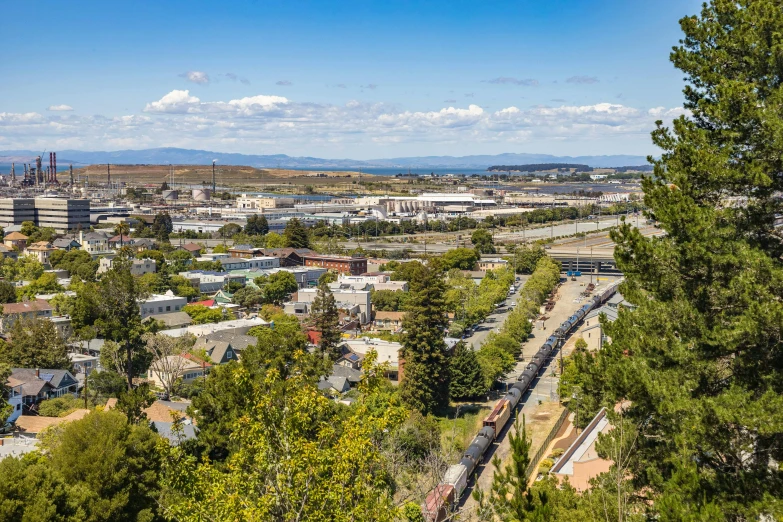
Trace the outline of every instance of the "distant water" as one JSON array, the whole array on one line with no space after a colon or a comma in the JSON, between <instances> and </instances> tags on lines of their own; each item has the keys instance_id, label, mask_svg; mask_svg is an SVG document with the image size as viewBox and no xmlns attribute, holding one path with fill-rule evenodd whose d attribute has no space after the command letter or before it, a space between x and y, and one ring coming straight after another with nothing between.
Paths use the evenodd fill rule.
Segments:
<instances>
[{"instance_id":1,"label":"distant water","mask_svg":"<svg viewBox=\"0 0 783 522\"><path fill-rule=\"evenodd\" d=\"M457 175L461 174L470 175L474 174L485 175L491 175L486 169L468 168L430 168L420 167L410 169L411 174L425 175L434 174L439 175L452 174ZM408 168L392 167L380 167L378 168L361 168L362 173L385 176L393 176L399 174L408 174ZM360 168L319 168L315 167L309 168L295 168L281 167L287 170L308 171L333 172L343 172L345 171L358 172Z\"/></svg>"}]
</instances>

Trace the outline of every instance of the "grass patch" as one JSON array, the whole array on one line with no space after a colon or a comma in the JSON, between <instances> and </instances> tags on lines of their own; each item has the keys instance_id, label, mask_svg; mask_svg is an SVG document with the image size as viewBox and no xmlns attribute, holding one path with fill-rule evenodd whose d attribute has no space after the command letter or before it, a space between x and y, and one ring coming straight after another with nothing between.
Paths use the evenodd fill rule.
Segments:
<instances>
[{"instance_id":1,"label":"grass patch","mask_svg":"<svg viewBox=\"0 0 783 522\"><path fill-rule=\"evenodd\" d=\"M491 408L478 404L472 404L468 403L451 406L448 411L441 415L436 417L440 428L442 448L448 453L462 454L481 428L483 419L490 413Z\"/></svg>"}]
</instances>

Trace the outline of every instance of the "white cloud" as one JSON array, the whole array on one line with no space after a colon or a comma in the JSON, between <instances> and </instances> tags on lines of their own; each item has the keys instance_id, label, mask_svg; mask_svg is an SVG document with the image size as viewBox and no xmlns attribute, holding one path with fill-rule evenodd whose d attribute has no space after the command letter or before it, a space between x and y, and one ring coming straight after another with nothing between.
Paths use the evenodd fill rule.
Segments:
<instances>
[{"instance_id":1,"label":"white cloud","mask_svg":"<svg viewBox=\"0 0 783 522\"><path fill-rule=\"evenodd\" d=\"M63 104L59 104L61 105L52 105L47 108L48 111L73 111L73 109L71 106Z\"/></svg>"},{"instance_id":2,"label":"white cloud","mask_svg":"<svg viewBox=\"0 0 783 522\"><path fill-rule=\"evenodd\" d=\"M189 72L182 73L178 76L185 78L187 81L198 84L206 84L210 83L210 79L209 75L205 72L201 71L187 71Z\"/></svg>"},{"instance_id":3,"label":"white cloud","mask_svg":"<svg viewBox=\"0 0 783 522\"><path fill-rule=\"evenodd\" d=\"M144 110L145 112L182 113L189 112L199 105L200 101L198 97L190 96L189 90L173 90L157 101L153 102L147 104Z\"/></svg>"},{"instance_id":4,"label":"white cloud","mask_svg":"<svg viewBox=\"0 0 783 522\"><path fill-rule=\"evenodd\" d=\"M598 78L593 76L573 76L566 79L566 83L581 84L593 84L599 82Z\"/></svg>"},{"instance_id":5,"label":"white cloud","mask_svg":"<svg viewBox=\"0 0 783 522\"><path fill-rule=\"evenodd\" d=\"M173 90L157 100L147 103L142 112L111 117L61 113L44 116L38 113L0 113L0 135L4 148L66 147L87 149L110 148L121 142L124 148L143 148L153 146L176 146L217 150L279 152L332 157L338 153L346 157L358 157L375 147L391 147L385 155L398 155L399 151L432 147L458 154L487 151L518 150L521 143L562 143L556 147L565 153L578 149L580 143L603 143L605 153L626 152L618 147L619 140L633 139L651 148L648 135L657 119L669 121L686 112L681 108L638 108L616 103L525 107L509 106L490 111L476 104L463 105L451 104L431 110L411 110L392 104L351 100L343 104L325 104L297 101L279 95L263 94L224 101L199 99L187 90ZM583 145L595 151L594 145Z\"/></svg>"}]
</instances>

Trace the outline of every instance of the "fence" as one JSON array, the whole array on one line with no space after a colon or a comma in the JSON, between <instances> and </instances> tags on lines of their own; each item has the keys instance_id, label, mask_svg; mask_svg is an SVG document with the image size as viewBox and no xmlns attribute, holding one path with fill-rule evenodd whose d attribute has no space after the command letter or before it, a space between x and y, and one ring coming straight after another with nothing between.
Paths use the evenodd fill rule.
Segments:
<instances>
[{"instance_id":1,"label":"fence","mask_svg":"<svg viewBox=\"0 0 783 522\"><path fill-rule=\"evenodd\" d=\"M529 480L535 470L536 470L548 447L564 423L570 412L568 408L565 408L543 443L530 461L525 472L525 477Z\"/></svg>"}]
</instances>

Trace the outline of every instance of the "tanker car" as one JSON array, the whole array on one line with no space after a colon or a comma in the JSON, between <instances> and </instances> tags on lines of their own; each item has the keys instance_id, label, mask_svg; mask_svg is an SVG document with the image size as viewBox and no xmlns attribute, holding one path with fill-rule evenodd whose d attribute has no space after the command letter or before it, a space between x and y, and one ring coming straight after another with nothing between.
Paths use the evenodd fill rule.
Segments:
<instances>
[{"instance_id":1,"label":"tanker car","mask_svg":"<svg viewBox=\"0 0 783 522\"><path fill-rule=\"evenodd\" d=\"M492 411L483 421L483 426L466 450L460 462L449 467L442 480L427 496L421 509L426 521L433 522L441 522L449 516L450 507L458 504L471 476L483 461L483 457L510 419L521 399L537 376L539 372L553 352L559 347L559 343L578 325L591 310L599 308L616 292L619 281L609 286L596 295L559 326L530 360L523 372L509 389L504 397L498 401Z\"/></svg>"}]
</instances>

